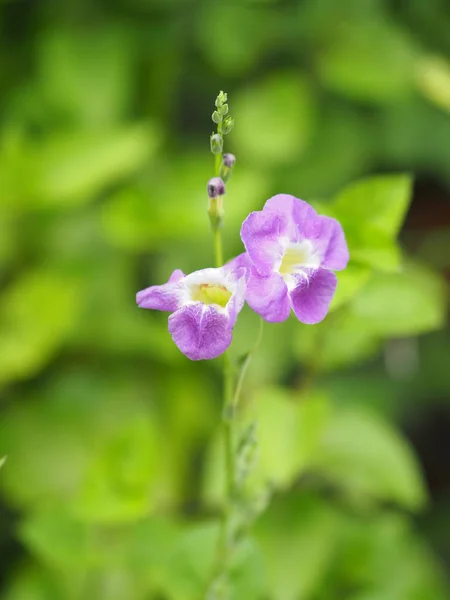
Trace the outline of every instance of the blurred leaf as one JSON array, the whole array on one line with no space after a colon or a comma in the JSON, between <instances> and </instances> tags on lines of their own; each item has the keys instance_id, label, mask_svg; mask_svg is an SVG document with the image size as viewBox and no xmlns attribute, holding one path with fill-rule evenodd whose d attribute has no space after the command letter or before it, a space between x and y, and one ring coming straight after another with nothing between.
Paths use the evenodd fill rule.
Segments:
<instances>
[{"instance_id":1,"label":"blurred leaf","mask_svg":"<svg viewBox=\"0 0 450 600\"><path fill-rule=\"evenodd\" d=\"M306 600L314 595L322 579L326 577L327 569L333 556L340 525L338 515L317 496L294 493L275 499L264 515L257 522L255 528L255 537L261 548L264 561L263 571L267 577L267 588L273 600Z\"/></svg>"},{"instance_id":2,"label":"blurred leaf","mask_svg":"<svg viewBox=\"0 0 450 600\"><path fill-rule=\"evenodd\" d=\"M159 143L159 137L154 126L147 124L134 124L118 130L84 133L79 131L51 138L44 144L35 149L32 158L34 177L31 193L38 203L47 206L70 207L90 200L106 186L120 182L144 166L154 153Z\"/></svg>"},{"instance_id":3,"label":"blurred leaf","mask_svg":"<svg viewBox=\"0 0 450 600\"><path fill-rule=\"evenodd\" d=\"M354 519L347 521L342 541L342 547L338 549L339 577L350 587L361 590L348 596L352 600L405 600L414 599L435 600L448 599L443 574L436 560L411 527L406 518L399 515L386 513L367 519Z\"/></svg>"},{"instance_id":4,"label":"blurred leaf","mask_svg":"<svg viewBox=\"0 0 450 600\"><path fill-rule=\"evenodd\" d=\"M54 31L48 31L41 37L38 52L39 85L50 109L90 127L111 125L121 116L129 103L133 87L132 50L131 38L123 27L112 27L104 25L100 27L91 28L80 31L60 28Z\"/></svg>"},{"instance_id":5,"label":"blurred leaf","mask_svg":"<svg viewBox=\"0 0 450 600\"><path fill-rule=\"evenodd\" d=\"M37 565L31 564L22 567L14 573L11 579L6 586L5 592L1 596L2 600L67 600L67 598L56 582L54 573L49 572Z\"/></svg>"},{"instance_id":6,"label":"blurred leaf","mask_svg":"<svg viewBox=\"0 0 450 600\"><path fill-rule=\"evenodd\" d=\"M202 597L206 590L211 575L215 557L215 551L219 537L219 524L214 522L206 522L187 527L174 546L169 567L167 571L163 589L171 600L191 600L198 597Z\"/></svg>"},{"instance_id":7,"label":"blurred leaf","mask_svg":"<svg viewBox=\"0 0 450 600\"><path fill-rule=\"evenodd\" d=\"M417 86L424 96L429 100L445 110L450 111L450 62L443 57L439 56L426 56L419 61L416 74Z\"/></svg>"},{"instance_id":8,"label":"blurred leaf","mask_svg":"<svg viewBox=\"0 0 450 600\"><path fill-rule=\"evenodd\" d=\"M324 106L319 106L316 121L316 127L311 137L311 141L300 161L293 165L289 165L277 174L277 189L289 190L302 198L327 197L356 177L360 177L366 172L371 160L373 137L370 124L354 109L329 102Z\"/></svg>"},{"instance_id":9,"label":"blurred leaf","mask_svg":"<svg viewBox=\"0 0 450 600\"><path fill-rule=\"evenodd\" d=\"M256 400L257 430L259 457L257 469L265 480L283 487L288 485L306 469L310 466L319 440L328 420L328 404L326 399L319 394L295 398L279 387L278 389L265 389L259 393Z\"/></svg>"},{"instance_id":10,"label":"blurred leaf","mask_svg":"<svg viewBox=\"0 0 450 600\"><path fill-rule=\"evenodd\" d=\"M374 414L361 408L353 407L337 410L330 420L329 426L323 435L321 442L314 455L315 471L331 481L350 496L363 504L372 501L391 501L412 510L417 510L423 507L426 499L425 485L415 459L406 441L386 422Z\"/></svg>"},{"instance_id":11,"label":"blurred leaf","mask_svg":"<svg viewBox=\"0 0 450 600\"><path fill-rule=\"evenodd\" d=\"M197 24L197 32L198 42L207 61L212 64L217 72L224 75L237 75L246 71L256 63L265 49L271 32L270 24L263 14L259 16L258 27L254 27L254 15L251 10L244 7L239 3L226 3L211 1L203 5ZM230 109L234 112L234 102L230 105ZM213 23L220 23L220 27L215 27Z\"/></svg>"},{"instance_id":12,"label":"blurred leaf","mask_svg":"<svg viewBox=\"0 0 450 600\"><path fill-rule=\"evenodd\" d=\"M444 325L446 317L447 294L444 281L435 273L426 267L414 262L408 261L399 273L374 273L367 283L351 302L351 312L361 325L375 334L381 336L400 336L418 334L437 329Z\"/></svg>"},{"instance_id":13,"label":"blurred leaf","mask_svg":"<svg viewBox=\"0 0 450 600\"><path fill-rule=\"evenodd\" d=\"M373 19L364 21L340 22L334 29L327 42L326 49L319 54L317 66L320 79L326 87L347 97L351 100L364 101L370 104L381 104L389 102L395 102L408 97L413 87L413 73L415 54L414 47L402 31L395 28L392 22Z\"/></svg>"},{"instance_id":14,"label":"blurred leaf","mask_svg":"<svg viewBox=\"0 0 450 600\"><path fill-rule=\"evenodd\" d=\"M333 310L346 303L353 298L359 290L363 287L370 277L371 273L370 268L350 263L346 269L337 273L338 285L329 310Z\"/></svg>"},{"instance_id":15,"label":"blurred leaf","mask_svg":"<svg viewBox=\"0 0 450 600\"><path fill-rule=\"evenodd\" d=\"M378 336L352 315L349 303L343 309L329 315L320 323L314 326L299 324L297 333L295 337L294 348L296 354L313 372L340 368L350 364L363 362L378 352L381 344Z\"/></svg>"},{"instance_id":16,"label":"blurred leaf","mask_svg":"<svg viewBox=\"0 0 450 600\"><path fill-rule=\"evenodd\" d=\"M76 280L43 269L39 269L23 275L4 292L1 299L0 318L0 383L28 378L36 374L55 354L75 325L79 312L78 284Z\"/></svg>"},{"instance_id":17,"label":"blurred leaf","mask_svg":"<svg viewBox=\"0 0 450 600\"><path fill-rule=\"evenodd\" d=\"M71 518L63 506L51 506L29 514L19 529L20 539L37 558L52 567L70 571L88 567L93 561L92 535L85 525Z\"/></svg>"},{"instance_id":18,"label":"blurred leaf","mask_svg":"<svg viewBox=\"0 0 450 600\"><path fill-rule=\"evenodd\" d=\"M160 462L158 458L160 442L156 426L152 420L143 414L138 414L123 423L120 429L112 435L98 456L89 467L77 493L72 502L72 512L83 521L103 523L117 523L130 521L147 514L151 510L158 481Z\"/></svg>"},{"instance_id":19,"label":"blurred leaf","mask_svg":"<svg viewBox=\"0 0 450 600\"><path fill-rule=\"evenodd\" d=\"M259 390L252 404L245 411L246 419L256 419L257 459L256 465L250 476L244 493L252 497L257 496L267 485L286 488L313 463L313 456L328 419L328 400L319 393L296 397L282 388L264 388ZM225 484L223 468L224 460L223 437L220 432L213 440L207 456L204 483L204 497L210 504L218 504L222 503Z\"/></svg>"},{"instance_id":20,"label":"blurred leaf","mask_svg":"<svg viewBox=\"0 0 450 600\"><path fill-rule=\"evenodd\" d=\"M239 155L245 163L250 162L261 166L296 162L307 146L314 126L315 114L311 90L307 81L295 72L285 72L269 76L258 84L234 94L232 110L236 125L231 135Z\"/></svg>"},{"instance_id":21,"label":"blurred leaf","mask_svg":"<svg viewBox=\"0 0 450 600\"><path fill-rule=\"evenodd\" d=\"M399 231L411 201L411 194L412 182L410 176L402 174L403 175L388 175L376 176L363 179L349 185L339 192L332 205L333 210L339 219L343 220L345 224L352 226L351 233L355 235L355 229L367 230L386 235L390 239L395 238Z\"/></svg>"}]
</instances>

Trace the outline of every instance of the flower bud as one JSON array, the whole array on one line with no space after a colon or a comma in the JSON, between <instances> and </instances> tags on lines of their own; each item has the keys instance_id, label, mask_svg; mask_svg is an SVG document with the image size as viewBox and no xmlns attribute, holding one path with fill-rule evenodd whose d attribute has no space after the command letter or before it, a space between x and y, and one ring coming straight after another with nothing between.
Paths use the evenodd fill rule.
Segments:
<instances>
[{"instance_id":1,"label":"flower bud","mask_svg":"<svg viewBox=\"0 0 450 600\"><path fill-rule=\"evenodd\" d=\"M222 116L218 111L214 111L212 115L212 121L217 124L221 122L222 120Z\"/></svg>"},{"instance_id":2,"label":"flower bud","mask_svg":"<svg viewBox=\"0 0 450 600\"><path fill-rule=\"evenodd\" d=\"M210 142L211 152L216 155L221 153L223 148L223 139L221 135L217 133L216 134L212 134L210 138Z\"/></svg>"},{"instance_id":3,"label":"flower bud","mask_svg":"<svg viewBox=\"0 0 450 600\"><path fill-rule=\"evenodd\" d=\"M219 174L224 183L228 181L232 173L232 168L236 160L235 155L228 153L223 155L222 163L220 168L220 172Z\"/></svg>"},{"instance_id":4,"label":"flower bud","mask_svg":"<svg viewBox=\"0 0 450 600\"><path fill-rule=\"evenodd\" d=\"M227 94L222 91L220 91L217 97L215 102L215 106L218 108L224 105L227 101Z\"/></svg>"},{"instance_id":5,"label":"flower bud","mask_svg":"<svg viewBox=\"0 0 450 600\"><path fill-rule=\"evenodd\" d=\"M230 153L225 153L223 156L223 165L229 168L232 168L234 165L236 161L236 156Z\"/></svg>"},{"instance_id":6,"label":"flower bud","mask_svg":"<svg viewBox=\"0 0 450 600\"><path fill-rule=\"evenodd\" d=\"M234 125L234 118L230 116L228 116L223 120L222 127L222 132L225 136L227 134L233 129Z\"/></svg>"},{"instance_id":7,"label":"flower bud","mask_svg":"<svg viewBox=\"0 0 450 600\"><path fill-rule=\"evenodd\" d=\"M228 104L224 104L224 105L219 108L218 109L218 113L219 111L220 115L225 116L228 112Z\"/></svg>"},{"instance_id":8,"label":"flower bud","mask_svg":"<svg viewBox=\"0 0 450 600\"><path fill-rule=\"evenodd\" d=\"M208 197L212 199L216 198L217 196L221 196L225 194L225 187L224 183L220 177L215 177L210 179L207 185L207 189Z\"/></svg>"}]
</instances>

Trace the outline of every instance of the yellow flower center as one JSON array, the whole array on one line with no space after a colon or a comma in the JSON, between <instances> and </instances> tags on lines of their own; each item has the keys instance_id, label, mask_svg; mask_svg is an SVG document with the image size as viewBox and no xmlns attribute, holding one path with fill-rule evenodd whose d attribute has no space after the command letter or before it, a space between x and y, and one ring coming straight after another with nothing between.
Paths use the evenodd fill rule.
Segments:
<instances>
[{"instance_id":1,"label":"yellow flower center","mask_svg":"<svg viewBox=\"0 0 450 600\"><path fill-rule=\"evenodd\" d=\"M212 304L216 304L224 308L225 308L232 294L225 286L214 284L201 284L196 286L192 292L192 300L201 302L208 305Z\"/></svg>"},{"instance_id":2,"label":"yellow flower center","mask_svg":"<svg viewBox=\"0 0 450 600\"><path fill-rule=\"evenodd\" d=\"M289 275L295 272L299 267L308 265L310 258L310 251L308 247L303 245L299 245L295 246L292 246L287 249L282 259L281 264L279 268L279 273L282 275Z\"/></svg>"}]
</instances>

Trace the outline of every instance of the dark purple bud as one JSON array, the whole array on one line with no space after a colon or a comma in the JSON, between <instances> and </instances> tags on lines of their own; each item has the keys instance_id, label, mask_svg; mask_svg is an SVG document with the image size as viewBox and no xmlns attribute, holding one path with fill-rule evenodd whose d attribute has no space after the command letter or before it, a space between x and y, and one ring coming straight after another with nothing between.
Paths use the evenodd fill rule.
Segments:
<instances>
[{"instance_id":1,"label":"dark purple bud","mask_svg":"<svg viewBox=\"0 0 450 600\"><path fill-rule=\"evenodd\" d=\"M232 168L234 165L236 161L236 157L232 154L231 153L227 153L223 155L223 165L229 168Z\"/></svg>"},{"instance_id":2,"label":"dark purple bud","mask_svg":"<svg viewBox=\"0 0 450 600\"><path fill-rule=\"evenodd\" d=\"M210 179L207 185L207 191L209 198L213 199L217 197L225 194L225 185L220 177L215 177Z\"/></svg>"}]
</instances>

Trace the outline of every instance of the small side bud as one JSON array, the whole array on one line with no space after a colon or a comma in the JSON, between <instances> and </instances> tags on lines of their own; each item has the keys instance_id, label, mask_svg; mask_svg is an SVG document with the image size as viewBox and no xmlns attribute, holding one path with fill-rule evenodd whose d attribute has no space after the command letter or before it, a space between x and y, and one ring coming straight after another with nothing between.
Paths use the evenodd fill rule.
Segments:
<instances>
[{"instance_id":1,"label":"small side bud","mask_svg":"<svg viewBox=\"0 0 450 600\"><path fill-rule=\"evenodd\" d=\"M222 132L225 136L227 134L233 129L234 125L234 118L230 116L228 116L223 120L222 127Z\"/></svg>"},{"instance_id":2,"label":"small side bud","mask_svg":"<svg viewBox=\"0 0 450 600\"><path fill-rule=\"evenodd\" d=\"M224 105L227 101L227 94L222 91L220 91L217 97L215 102L215 106L218 108Z\"/></svg>"},{"instance_id":3,"label":"small side bud","mask_svg":"<svg viewBox=\"0 0 450 600\"><path fill-rule=\"evenodd\" d=\"M210 179L207 185L207 189L208 197L212 199L216 198L217 196L221 196L225 194L225 186L223 180L219 177L215 177Z\"/></svg>"},{"instance_id":4,"label":"small side bud","mask_svg":"<svg viewBox=\"0 0 450 600\"><path fill-rule=\"evenodd\" d=\"M223 148L223 138L220 134L216 133L212 134L210 138L210 142L211 152L216 155L221 153Z\"/></svg>"},{"instance_id":5,"label":"small side bud","mask_svg":"<svg viewBox=\"0 0 450 600\"><path fill-rule=\"evenodd\" d=\"M223 116L225 116L228 112L228 104L224 104L224 105L219 108L218 107L218 112Z\"/></svg>"},{"instance_id":6,"label":"small side bud","mask_svg":"<svg viewBox=\"0 0 450 600\"><path fill-rule=\"evenodd\" d=\"M212 121L217 124L221 122L222 120L222 116L218 111L214 111L212 114Z\"/></svg>"},{"instance_id":7,"label":"small side bud","mask_svg":"<svg viewBox=\"0 0 450 600\"><path fill-rule=\"evenodd\" d=\"M219 228L222 224L224 212L223 200L223 196L225 193L225 187L224 183L220 177L217 177L210 179L207 185L207 191L209 199L208 204L208 213L211 225L215 229Z\"/></svg>"},{"instance_id":8,"label":"small side bud","mask_svg":"<svg viewBox=\"0 0 450 600\"><path fill-rule=\"evenodd\" d=\"M223 165L229 168L232 168L234 165L236 161L236 156L230 153L225 153L223 156Z\"/></svg>"},{"instance_id":9,"label":"small side bud","mask_svg":"<svg viewBox=\"0 0 450 600\"><path fill-rule=\"evenodd\" d=\"M223 155L222 165L221 165L219 174L222 179L225 183L228 181L231 176L233 167L236 161L235 155L228 153Z\"/></svg>"}]
</instances>

